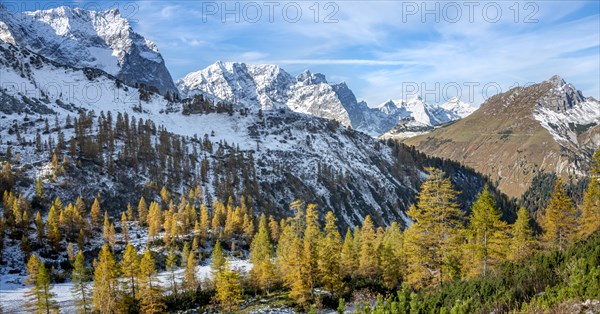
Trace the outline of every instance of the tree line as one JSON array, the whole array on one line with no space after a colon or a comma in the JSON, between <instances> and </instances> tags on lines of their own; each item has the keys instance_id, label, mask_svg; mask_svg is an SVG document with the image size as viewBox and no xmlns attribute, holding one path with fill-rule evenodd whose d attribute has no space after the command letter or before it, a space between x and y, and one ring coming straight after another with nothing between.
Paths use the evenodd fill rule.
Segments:
<instances>
[{"instance_id":1,"label":"tree line","mask_svg":"<svg viewBox=\"0 0 600 314\"><path fill-rule=\"evenodd\" d=\"M456 203L457 192L449 179L438 169L430 169L427 181L422 185L417 201L406 214L410 220L408 229L401 230L398 223L377 227L368 215L362 224L348 229L342 238L332 211L321 217L316 205L296 201L290 204L296 215L278 221L263 214L255 218L244 195L237 202L230 198L226 203L216 200L209 208L203 203L201 189L191 190L176 205L164 188L158 201L154 201L148 206L142 197L135 210L131 205L123 213L117 229L106 214L103 223L98 205L93 205L87 218L93 230L101 230L105 244L89 265L85 261L82 246L74 256L71 276L80 310L85 314L90 309L104 313L117 312L125 308L130 312L159 313L165 309L170 300L208 293L223 310L236 310L245 295L270 295L276 292L284 292L300 307L310 309L311 305L338 300L340 308L344 307L344 301L352 292L366 288L386 294L398 291L390 302L379 301L381 307L418 302L418 291L437 291L458 281L467 281L494 276L506 263L525 263L541 250L564 251L573 243L587 239L600 229L600 186L598 182L600 153L597 153L589 186L579 207L569 198L561 181L557 179L549 204L543 211L538 222L542 229L540 233L533 231L531 214L521 207L513 225L505 222L488 188L482 190L467 217ZM52 299L48 270L36 254L31 254L28 265L28 284L33 286L29 296L31 307L45 312L57 308ZM140 254L128 241L127 228L143 226L148 232L147 248ZM229 259L234 256L245 257L246 249L252 268L247 278L228 267ZM211 250L212 281L204 282L197 277L197 267L207 249ZM163 269L170 274L168 286L157 282L157 259L165 260ZM67 216L65 210L60 210L58 231L68 234L59 222ZM46 235L50 240L53 228L49 213ZM120 250L114 235L116 228L124 250ZM92 289L84 283L92 279L90 268L94 278ZM150 251L151 246L162 248L161 253ZM66 205L74 213L77 206ZM458 307L468 308L468 304L458 303Z\"/></svg>"}]
</instances>

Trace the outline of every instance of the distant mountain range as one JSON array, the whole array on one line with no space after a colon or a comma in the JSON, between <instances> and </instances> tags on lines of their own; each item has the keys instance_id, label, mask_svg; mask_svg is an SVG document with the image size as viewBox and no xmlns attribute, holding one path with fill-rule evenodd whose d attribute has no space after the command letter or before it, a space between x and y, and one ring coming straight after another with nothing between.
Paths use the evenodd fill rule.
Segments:
<instances>
[{"instance_id":1,"label":"distant mountain range","mask_svg":"<svg viewBox=\"0 0 600 314\"><path fill-rule=\"evenodd\" d=\"M571 84L566 82L560 76L554 76L548 80L528 87L518 87L490 98L477 110L471 115L452 124L438 128L430 133L405 140L406 144L413 145L423 153L458 161L488 175L497 182L502 191L512 196L520 196L529 186L533 177L540 172L554 172L566 180L579 178L586 175L592 154L600 147L600 102L592 97L586 97Z\"/></svg>"},{"instance_id":2,"label":"distant mountain range","mask_svg":"<svg viewBox=\"0 0 600 314\"><path fill-rule=\"evenodd\" d=\"M350 88L344 83L329 83L323 74L306 71L294 77L276 65L258 65L230 62L218 62L204 69L187 75L176 83L183 98L201 94L212 100L240 104L246 107L268 110L279 108L288 108L293 111L336 120L345 125L373 136L381 135L395 126L402 120L412 117L420 124L431 127L459 119L473 112L475 108L454 98L439 106L427 104L418 96L406 100L389 101L374 108L369 107L364 101L358 101Z\"/></svg>"}]
</instances>

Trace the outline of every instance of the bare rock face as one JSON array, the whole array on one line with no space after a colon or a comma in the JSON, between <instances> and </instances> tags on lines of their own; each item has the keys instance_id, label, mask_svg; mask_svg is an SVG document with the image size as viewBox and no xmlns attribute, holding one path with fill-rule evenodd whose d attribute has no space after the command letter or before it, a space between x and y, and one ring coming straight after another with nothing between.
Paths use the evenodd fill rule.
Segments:
<instances>
[{"instance_id":1,"label":"bare rock face","mask_svg":"<svg viewBox=\"0 0 600 314\"><path fill-rule=\"evenodd\" d=\"M409 144L426 153L459 161L489 176L499 183L500 188L510 196L520 196L529 186L533 177L539 172L554 172L565 179L572 178L576 179L586 174L587 168L591 157L600 144L600 102L592 98L585 98L581 92L558 76L554 76L548 80L528 87L518 87L490 98L473 114L448 126L442 127L430 133L405 140Z\"/></svg>"}]
</instances>

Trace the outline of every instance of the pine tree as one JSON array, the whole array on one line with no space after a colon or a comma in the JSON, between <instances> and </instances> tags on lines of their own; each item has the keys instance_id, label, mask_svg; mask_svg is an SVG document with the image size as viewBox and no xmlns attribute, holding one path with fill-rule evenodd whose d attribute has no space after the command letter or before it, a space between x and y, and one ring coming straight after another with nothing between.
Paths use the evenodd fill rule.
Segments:
<instances>
[{"instance_id":1,"label":"pine tree","mask_svg":"<svg viewBox=\"0 0 600 314\"><path fill-rule=\"evenodd\" d=\"M221 228L223 225L225 207L224 206L220 201L215 201L212 206L213 210L213 215L211 223L212 230L214 234L218 236L222 232Z\"/></svg>"},{"instance_id":2,"label":"pine tree","mask_svg":"<svg viewBox=\"0 0 600 314\"><path fill-rule=\"evenodd\" d=\"M252 241L250 248L250 260L253 266L250 273L252 281L256 287L269 293L269 290L275 279L275 269L271 260L273 255L273 247L270 240L267 228L266 216L263 213L260 218L258 231Z\"/></svg>"},{"instance_id":3,"label":"pine tree","mask_svg":"<svg viewBox=\"0 0 600 314\"><path fill-rule=\"evenodd\" d=\"M45 225L43 220L39 211L37 212L36 213L35 222L37 237L37 241L38 245L41 245L44 241L45 229Z\"/></svg>"},{"instance_id":4,"label":"pine tree","mask_svg":"<svg viewBox=\"0 0 600 314\"><path fill-rule=\"evenodd\" d=\"M311 292L311 294L317 283L319 274L318 271L318 249L319 241L321 236L320 227L316 210L316 205L312 204L309 204L306 209L305 220L305 228L303 241L302 264L302 268L304 280L306 280Z\"/></svg>"},{"instance_id":5,"label":"pine tree","mask_svg":"<svg viewBox=\"0 0 600 314\"><path fill-rule=\"evenodd\" d=\"M4 237L6 226L6 219L3 217L1 217L0 220L0 264L3 260L4 241Z\"/></svg>"},{"instance_id":6,"label":"pine tree","mask_svg":"<svg viewBox=\"0 0 600 314\"><path fill-rule=\"evenodd\" d=\"M55 251L59 251L61 236L59 224L59 214L57 211L56 206L52 205L48 214L47 223L48 240L49 240L52 247Z\"/></svg>"},{"instance_id":7,"label":"pine tree","mask_svg":"<svg viewBox=\"0 0 600 314\"><path fill-rule=\"evenodd\" d=\"M232 240L233 235L237 230L235 222L235 216L233 210L228 206L227 208L225 221L225 225L223 229L223 233L226 240Z\"/></svg>"},{"instance_id":8,"label":"pine tree","mask_svg":"<svg viewBox=\"0 0 600 314\"><path fill-rule=\"evenodd\" d=\"M86 239L83 229L80 229L77 241L79 250L83 250L84 248L85 243Z\"/></svg>"},{"instance_id":9,"label":"pine tree","mask_svg":"<svg viewBox=\"0 0 600 314\"><path fill-rule=\"evenodd\" d=\"M274 242L272 243L276 243L279 241L280 231L279 225L277 221L271 216L269 218L269 229L271 240Z\"/></svg>"},{"instance_id":10,"label":"pine tree","mask_svg":"<svg viewBox=\"0 0 600 314\"><path fill-rule=\"evenodd\" d=\"M31 247L29 244L28 238L23 234L21 238L21 240L20 247L22 252L25 257L29 257L29 255L31 252Z\"/></svg>"},{"instance_id":11,"label":"pine tree","mask_svg":"<svg viewBox=\"0 0 600 314\"><path fill-rule=\"evenodd\" d=\"M193 252L197 253L199 248L199 237L195 236L192 241L191 250Z\"/></svg>"},{"instance_id":12,"label":"pine tree","mask_svg":"<svg viewBox=\"0 0 600 314\"><path fill-rule=\"evenodd\" d=\"M138 220L141 225L147 225L147 221L148 209L147 205L143 196L142 196L139 201L137 209L138 213Z\"/></svg>"},{"instance_id":13,"label":"pine tree","mask_svg":"<svg viewBox=\"0 0 600 314\"><path fill-rule=\"evenodd\" d=\"M75 203L75 208L81 217L85 217L86 213L86 206L82 198L80 197L78 197Z\"/></svg>"},{"instance_id":14,"label":"pine tree","mask_svg":"<svg viewBox=\"0 0 600 314\"><path fill-rule=\"evenodd\" d=\"M457 193L454 189L451 182L442 171L435 169L429 169L429 177L422 185L417 204L412 206L407 213L413 222L404 234L404 246L408 265L406 282L416 287L439 287L443 281L454 278L458 274L457 267L457 253L460 247L460 235L462 227L462 214L455 200Z\"/></svg>"},{"instance_id":15,"label":"pine tree","mask_svg":"<svg viewBox=\"0 0 600 314\"><path fill-rule=\"evenodd\" d=\"M194 252L190 252L187 258L186 269L184 274L183 283L183 287L188 291L194 291L198 288L199 284L197 277L196 272L197 261Z\"/></svg>"},{"instance_id":16,"label":"pine tree","mask_svg":"<svg viewBox=\"0 0 600 314\"><path fill-rule=\"evenodd\" d=\"M297 216L291 223L284 227L277 248L276 264L279 275L282 279L285 286L290 290L289 294L298 304L303 305L308 304L310 297L310 286L304 275L302 268L304 266L303 255L303 242L300 236L301 227L298 226L302 213L298 212Z\"/></svg>"},{"instance_id":17,"label":"pine tree","mask_svg":"<svg viewBox=\"0 0 600 314\"><path fill-rule=\"evenodd\" d=\"M73 285L71 289L75 299L75 303L77 308L77 312L85 314L91 313L92 309L91 302L92 297L91 292L88 286L88 283L91 279L90 273L86 267L83 253L80 249L76 257L73 265L72 278L71 278Z\"/></svg>"},{"instance_id":18,"label":"pine tree","mask_svg":"<svg viewBox=\"0 0 600 314\"><path fill-rule=\"evenodd\" d=\"M55 294L51 292L50 277L48 270L35 254L32 254L27 264L28 276L25 282L25 284L34 286L26 293L27 302L26 300L25 306L30 312L37 313L50 313L58 310L58 306L55 300Z\"/></svg>"},{"instance_id":19,"label":"pine tree","mask_svg":"<svg viewBox=\"0 0 600 314\"><path fill-rule=\"evenodd\" d=\"M216 297L220 304L222 309L227 312L233 311L238 309L238 304L243 301L242 296L242 290L238 273L230 269L228 262L226 262L222 270L218 272L215 281Z\"/></svg>"},{"instance_id":20,"label":"pine tree","mask_svg":"<svg viewBox=\"0 0 600 314\"><path fill-rule=\"evenodd\" d=\"M356 258L357 255L354 249L354 241L351 230L352 229L348 228L345 236L341 252L340 259L340 266L341 272L344 278L349 278L354 276L355 272L358 267L358 262Z\"/></svg>"},{"instance_id":21,"label":"pine tree","mask_svg":"<svg viewBox=\"0 0 600 314\"><path fill-rule=\"evenodd\" d=\"M116 231L115 227L113 223L110 223L109 225L107 239L109 245L113 248L115 247L117 238L116 237Z\"/></svg>"},{"instance_id":22,"label":"pine tree","mask_svg":"<svg viewBox=\"0 0 600 314\"><path fill-rule=\"evenodd\" d=\"M166 208L167 204L169 204L170 200L170 194L166 188L166 187L163 186L160 192L160 195L162 203L162 207Z\"/></svg>"},{"instance_id":23,"label":"pine tree","mask_svg":"<svg viewBox=\"0 0 600 314\"><path fill-rule=\"evenodd\" d=\"M90 216L92 228L98 231L100 227L102 222L102 216L99 202L97 198L95 198L91 208L90 211Z\"/></svg>"},{"instance_id":24,"label":"pine tree","mask_svg":"<svg viewBox=\"0 0 600 314\"><path fill-rule=\"evenodd\" d=\"M171 285L170 289L173 293L173 294L176 298L178 295L178 289L177 278L175 272L175 271L177 267L177 256L172 248L169 251L166 261L166 269L169 273L169 280Z\"/></svg>"},{"instance_id":25,"label":"pine tree","mask_svg":"<svg viewBox=\"0 0 600 314\"><path fill-rule=\"evenodd\" d=\"M187 257L189 256L190 252L189 242L185 241L183 247L181 251L181 265L179 265L183 268L185 268L187 264Z\"/></svg>"},{"instance_id":26,"label":"pine tree","mask_svg":"<svg viewBox=\"0 0 600 314\"><path fill-rule=\"evenodd\" d=\"M545 213L541 223L544 230L543 237L545 244L550 247L555 247L562 251L573 238L577 229L577 222L576 217L577 211L572 201L567 195L562 182L559 178L555 184L555 186L549 206L545 209Z\"/></svg>"},{"instance_id":27,"label":"pine tree","mask_svg":"<svg viewBox=\"0 0 600 314\"><path fill-rule=\"evenodd\" d=\"M155 236L161 231L163 222L163 218L162 211L159 204L153 201L150 206L149 212L147 216L148 232L148 241L152 241Z\"/></svg>"},{"instance_id":28,"label":"pine tree","mask_svg":"<svg viewBox=\"0 0 600 314\"><path fill-rule=\"evenodd\" d=\"M590 176L588 188L584 196L578 233L579 238L584 239L588 237L595 232L600 229L600 153L600 149L594 154L591 168L592 170Z\"/></svg>"},{"instance_id":29,"label":"pine tree","mask_svg":"<svg viewBox=\"0 0 600 314\"><path fill-rule=\"evenodd\" d=\"M375 229L371 218L368 214L364 219L361 231L362 238L361 245L358 269L358 273L363 277L373 280L379 274L378 260Z\"/></svg>"},{"instance_id":30,"label":"pine tree","mask_svg":"<svg viewBox=\"0 0 600 314\"><path fill-rule=\"evenodd\" d=\"M174 212L170 210L164 213L164 222L163 227L165 231L163 237L163 243L164 243L166 247L170 247L174 242L174 237L176 233L177 220L176 222L175 217L175 216Z\"/></svg>"},{"instance_id":31,"label":"pine tree","mask_svg":"<svg viewBox=\"0 0 600 314\"><path fill-rule=\"evenodd\" d=\"M14 220L14 223L15 227L21 227L22 221L22 214L21 209L17 200L16 198L13 202L12 210L13 214L12 216Z\"/></svg>"},{"instance_id":32,"label":"pine tree","mask_svg":"<svg viewBox=\"0 0 600 314\"><path fill-rule=\"evenodd\" d=\"M342 241L336 225L336 219L333 212L329 211L326 215L325 220L325 232L323 238L319 241L318 258L318 265L320 281L325 288L330 292L335 295L339 292L343 284L342 279L342 275L340 261L340 255L342 251Z\"/></svg>"},{"instance_id":33,"label":"pine tree","mask_svg":"<svg viewBox=\"0 0 600 314\"><path fill-rule=\"evenodd\" d=\"M379 262L383 284L387 289L392 289L397 288L403 277L403 271L406 267L404 262L403 241L402 233L397 222L393 222L390 227L387 228L381 245L379 254L380 260Z\"/></svg>"},{"instance_id":34,"label":"pine tree","mask_svg":"<svg viewBox=\"0 0 600 314\"><path fill-rule=\"evenodd\" d=\"M530 223L531 218L526 208L522 207L518 210L516 222L511 227L511 231L512 237L509 241L509 248L507 257L509 260L519 262L524 260L533 254L536 248L536 242L533 236L533 232Z\"/></svg>"},{"instance_id":35,"label":"pine tree","mask_svg":"<svg viewBox=\"0 0 600 314\"><path fill-rule=\"evenodd\" d=\"M140 286L139 290L140 300L140 309L141 313L151 314L160 313L164 313L166 307L163 300L162 293L157 277L157 272L154 258L150 250L147 247L146 249L140 263L140 267L138 275Z\"/></svg>"},{"instance_id":36,"label":"pine tree","mask_svg":"<svg viewBox=\"0 0 600 314\"><path fill-rule=\"evenodd\" d=\"M125 212L122 212L121 219L121 232L123 236L124 241L127 243L128 243L130 239L129 236L129 230L128 225L127 216Z\"/></svg>"},{"instance_id":37,"label":"pine tree","mask_svg":"<svg viewBox=\"0 0 600 314\"><path fill-rule=\"evenodd\" d=\"M128 203L127 206L126 213L125 211L126 216L126 220L129 221L133 221L135 220L134 216L133 207L132 208L131 203Z\"/></svg>"},{"instance_id":38,"label":"pine tree","mask_svg":"<svg viewBox=\"0 0 600 314\"><path fill-rule=\"evenodd\" d=\"M254 234L255 230L254 219L248 214L244 214L243 219L243 229L244 235L246 239L251 239Z\"/></svg>"},{"instance_id":39,"label":"pine tree","mask_svg":"<svg viewBox=\"0 0 600 314\"><path fill-rule=\"evenodd\" d=\"M208 210L205 204L200 205L200 212L199 231L199 235L203 240L207 239L208 235L208 231L210 227L210 220Z\"/></svg>"},{"instance_id":40,"label":"pine tree","mask_svg":"<svg viewBox=\"0 0 600 314\"><path fill-rule=\"evenodd\" d=\"M74 263L75 259L75 251L74 246L72 242L69 242L67 246L67 254L69 262Z\"/></svg>"},{"instance_id":41,"label":"pine tree","mask_svg":"<svg viewBox=\"0 0 600 314\"><path fill-rule=\"evenodd\" d=\"M226 261L225 258L220 241L217 241L215 245L211 254L211 268L214 278L218 272L222 271Z\"/></svg>"},{"instance_id":42,"label":"pine tree","mask_svg":"<svg viewBox=\"0 0 600 314\"><path fill-rule=\"evenodd\" d=\"M120 263L120 270L123 280L120 281L123 287L122 290L129 296L131 300L135 300L139 297L136 293L138 286L138 282L140 267L140 259L138 254L135 248L131 244L127 243L123 257Z\"/></svg>"},{"instance_id":43,"label":"pine tree","mask_svg":"<svg viewBox=\"0 0 600 314\"><path fill-rule=\"evenodd\" d=\"M352 245L353 247L353 251L355 255L354 258L356 262L356 264L355 275L359 275L358 271L359 265L359 261L361 253L362 247L362 235L361 226L356 225L354 229L353 234L353 241Z\"/></svg>"},{"instance_id":44,"label":"pine tree","mask_svg":"<svg viewBox=\"0 0 600 314\"><path fill-rule=\"evenodd\" d=\"M40 200L44 200L45 198L45 191L43 185L43 183L41 177L38 177L36 180L35 191L36 189L36 197Z\"/></svg>"},{"instance_id":45,"label":"pine tree","mask_svg":"<svg viewBox=\"0 0 600 314\"><path fill-rule=\"evenodd\" d=\"M93 293L93 310L102 314L110 314L118 312L118 268L115 260L110 250L109 246L106 244L101 248L95 268L94 274Z\"/></svg>"},{"instance_id":46,"label":"pine tree","mask_svg":"<svg viewBox=\"0 0 600 314\"><path fill-rule=\"evenodd\" d=\"M507 224L501 220L501 212L497 207L494 199L487 186L485 186L483 191L479 194L478 198L472 207L472 212L469 218L469 225L467 231L467 242L465 245L465 253L462 264L466 272L466 276L472 278L482 275L485 276L489 273L490 269L503 261L506 256L506 250L508 238L505 232L508 228Z\"/></svg>"},{"instance_id":47,"label":"pine tree","mask_svg":"<svg viewBox=\"0 0 600 314\"><path fill-rule=\"evenodd\" d=\"M107 211L104 212L103 229L103 239L104 243L108 243L109 242L110 232L110 223L108 213Z\"/></svg>"}]
</instances>

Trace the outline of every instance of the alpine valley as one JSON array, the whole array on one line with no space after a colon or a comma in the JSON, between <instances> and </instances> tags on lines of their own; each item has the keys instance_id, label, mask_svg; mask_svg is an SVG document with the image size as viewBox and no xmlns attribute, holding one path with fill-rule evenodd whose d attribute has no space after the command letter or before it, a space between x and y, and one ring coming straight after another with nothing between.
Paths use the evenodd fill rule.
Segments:
<instances>
[{"instance_id":1,"label":"alpine valley","mask_svg":"<svg viewBox=\"0 0 600 314\"><path fill-rule=\"evenodd\" d=\"M210 313L242 310L248 313L267 313L338 310L377 311L384 313L469 312L510 312L531 301L532 310L544 305L541 287L556 287L549 291L559 296L575 278L582 284L575 306L598 309L598 303L583 304L582 297L595 298L593 281L600 277L599 258L587 260L582 256L589 246L598 251L593 215L600 199L590 191L578 208L593 207L583 224L571 225L569 236L541 240L547 224L538 208L516 209L520 197L537 193L534 179L547 172L574 186L588 187L588 173L599 173L600 102L583 94L558 76L528 87L520 87L492 97L478 108L455 97L441 104L430 104L418 95L373 106L359 100L347 84L329 82L324 74L305 71L295 76L276 65L219 61L174 81L157 46L134 29L118 10L98 12L66 7L30 12L11 13L0 4L0 192L3 196L0 225L0 313L137 313ZM471 218L488 208L491 248L469 250L482 239ZM499 285L491 288L516 298L508 300L466 298L474 285ZM531 268L540 273L540 281L515 283ZM560 183L551 197L574 207ZM551 259L544 269L531 265L528 258L539 252L538 259ZM522 272L502 268L503 263L523 266ZM574 268L584 279L565 273ZM540 247L555 250L549 258ZM524 292L510 290L522 283ZM565 251L576 240L583 244ZM549 274L564 272L559 279Z\"/></svg>"}]
</instances>

